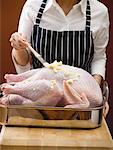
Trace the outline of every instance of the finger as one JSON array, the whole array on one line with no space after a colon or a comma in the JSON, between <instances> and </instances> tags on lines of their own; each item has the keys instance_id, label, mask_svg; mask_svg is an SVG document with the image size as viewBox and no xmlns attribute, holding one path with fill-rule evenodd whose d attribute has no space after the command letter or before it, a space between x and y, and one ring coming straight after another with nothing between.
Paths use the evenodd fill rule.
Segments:
<instances>
[{"instance_id":1,"label":"finger","mask_svg":"<svg viewBox=\"0 0 113 150\"><path fill-rule=\"evenodd\" d=\"M103 112L104 117L106 117L109 111L109 106L107 101L105 104L105 106Z\"/></svg>"},{"instance_id":2,"label":"finger","mask_svg":"<svg viewBox=\"0 0 113 150\"><path fill-rule=\"evenodd\" d=\"M13 40L12 37L8 40L11 42Z\"/></svg>"},{"instance_id":3,"label":"finger","mask_svg":"<svg viewBox=\"0 0 113 150\"><path fill-rule=\"evenodd\" d=\"M15 32L17 33L13 33L11 37L13 39L17 42L28 42L26 40L22 35L22 34Z\"/></svg>"},{"instance_id":4,"label":"finger","mask_svg":"<svg viewBox=\"0 0 113 150\"><path fill-rule=\"evenodd\" d=\"M16 46L15 49L16 47L20 49L25 49L26 48L28 43L21 41L16 41L15 39L11 38L10 41L11 41L11 45L12 47Z\"/></svg>"},{"instance_id":5,"label":"finger","mask_svg":"<svg viewBox=\"0 0 113 150\"><path fill-rule=\"evenodd\" d=\"M15 40L12 36L9 40L10 42L15 41Z\"/></svg>"},{"instance_id":6,"label":"finger","mask_svg":"<svg viewBox=\"0 0 113 150\"><path fill-rule=\"evenodd\" d=\"M18 33L16 32L12 34L11 37L13 39L18 36Z\"/></svg>"},{"instance_id":7,"label":"finger","mask_svg":"<svg viewBox=\"0 0 113 150\"><path fill-rule=\"evenodd\" d=\"M19 46L25 47L29 44L23 41L19 40L18 42Z\"/></svg>"},{"instance_id":8,"label":"finger","mask_svg":"<svg viewBox=\"0 0 113 150\"><path fill-rule=\"evenodd\" d=\"M26 47L28 43L25 42L20 39L19 40L11 38L10 41L10 42L19 46L25 46Z\"/></svg>"},{"instance_id":9,"label":"finger","mask_svg":"<svg viewBox=\"0 0 113 150\"><path fill-rule=\"evenodd\" d=\"M16 49L19 50L17 49L21 49L18 45L13 42L11 42L11 46Z\"/></svg>"},{"instance_id":10,"label":"finger","mask_svg":"<svg viewBox=\"0 0 113 150\"><path fill-rule=\"evenodd\" d=\"M17 42L18 44L18 39L19 39L17 34L15 33L11 35L10 42Z\"/></svg>"},{"instance_id":11,"label":"finger","mask_svg":"<svg viewBox=\"0 0 113 150\"><path fill-rule=\"evenodd\" d=\"M25 50L26 48L26 46L21 46L12 42L11 41L11 46L17 50Z\"/></svg>"},{"instance_id":12,"label":"finger","mask_svg":"<svg viewBox=\"0 0 113 150\"><path fill-rule=\"evenodd\" d=\"M21 33L19 33L21 37L22 37L25 42L27 38L27 37Z\"/></svg>"},{"instance_id":13,"label":"finger","mask_svg":"<svg viewBox=\"0 0 113 150\"><path fill-rule=\"evenodd\" d=\"M18 36L18 41L21 42L25 42L23 43L27 42L25 38L21 36Z\"/></svg>"}]
</instances>

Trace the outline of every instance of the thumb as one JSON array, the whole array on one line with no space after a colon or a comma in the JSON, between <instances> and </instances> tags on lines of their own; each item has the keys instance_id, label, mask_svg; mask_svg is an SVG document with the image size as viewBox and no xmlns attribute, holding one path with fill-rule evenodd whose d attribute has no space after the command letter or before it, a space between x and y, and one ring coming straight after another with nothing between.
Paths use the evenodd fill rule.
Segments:
<instances>
[{"instance_id":1,"label":"thumb","mask_svg":"<svg viewBox=\"0 0 113 150\"><path fill-rule=\"evenodd\" d=\"M27 36L22 33L19 33L19 34L22 38L25 42L27 40Z\"/></svg>"}]
</instances>

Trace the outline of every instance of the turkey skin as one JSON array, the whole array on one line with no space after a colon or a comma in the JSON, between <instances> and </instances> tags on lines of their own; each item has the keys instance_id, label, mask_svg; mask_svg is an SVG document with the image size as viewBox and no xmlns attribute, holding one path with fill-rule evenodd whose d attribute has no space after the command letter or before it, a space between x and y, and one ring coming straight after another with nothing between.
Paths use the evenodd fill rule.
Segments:
<instances>
[{"instance_id":1,"label":"turkey skin","mask_svg":"<svg viewBox=\"0 0 113 150\"><path fill-rule=\"evenodd\" d=\"M93 108L102 105L102 101L103 99L101 89L100 87L94 78L86 71L80 68L75 67L67 65L63 65L62 63L54 62L47 67L36 69L30 70L24 73L18 74L17 75L11 74L7 74L6 73L5 78L7 82L2 84L1 90L3 91L3 96L4 97L0 98L0 103L6 105L27 104L31 105L40 106L46 106L72 108L86 108L90 107Z\"/></svg>"}]
</instances>

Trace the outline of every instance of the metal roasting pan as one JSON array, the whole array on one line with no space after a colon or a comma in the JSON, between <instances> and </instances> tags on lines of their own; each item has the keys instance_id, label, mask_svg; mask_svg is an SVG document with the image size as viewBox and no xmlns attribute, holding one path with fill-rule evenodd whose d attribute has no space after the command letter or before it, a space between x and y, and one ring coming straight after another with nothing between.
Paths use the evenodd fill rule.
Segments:
<instances>
[{"instance_id":1,"label":"metal roasting pan","mask_svg":"<svg viewBox=\"0 0 113 150\"><path fill-rule=\"evenodd\" d=\"M46 107L32 106L18 105L14 105L6 106L0 105L0 123L1 125L12 126L18 126L45 127L72 128L77 128L90 129L95 128L101 126L102 123L103 111L105 104L105 103L108 99L109 94L109 90L108 85L106 81L105 82L104 80L102 89L103 93L103 103L100 107L83 109L68 108L58 107Z\"/></svg>"}]
</instances>

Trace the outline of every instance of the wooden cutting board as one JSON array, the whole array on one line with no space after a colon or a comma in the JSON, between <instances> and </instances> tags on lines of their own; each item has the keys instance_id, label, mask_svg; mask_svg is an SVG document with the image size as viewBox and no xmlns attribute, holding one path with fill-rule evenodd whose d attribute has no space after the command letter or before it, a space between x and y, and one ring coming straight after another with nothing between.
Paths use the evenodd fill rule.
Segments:
<instances>
[{"instance_id":1,"label":"wooden cutting board","mask_svg":"<svg viewBox=\"0 0 113 150\"><path fill-rule=\"evenodd\" d=\"M73 129L65 129L45 128L38 128L18 127L7 127L3 126L2 129L0 137L0 144L1 148L0 150L113 150L113 146L112 139L105 121L103 118L103 122L101 127L94 129L87 130Z\"/></svg>"}]
</instances>

